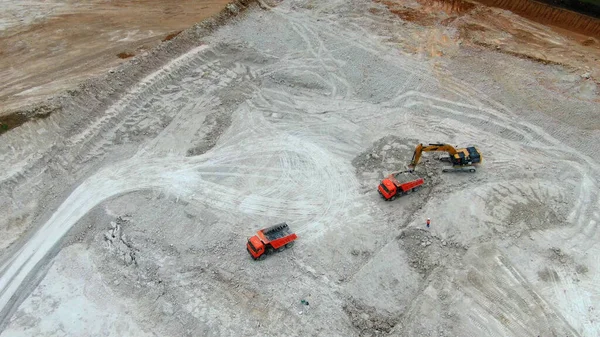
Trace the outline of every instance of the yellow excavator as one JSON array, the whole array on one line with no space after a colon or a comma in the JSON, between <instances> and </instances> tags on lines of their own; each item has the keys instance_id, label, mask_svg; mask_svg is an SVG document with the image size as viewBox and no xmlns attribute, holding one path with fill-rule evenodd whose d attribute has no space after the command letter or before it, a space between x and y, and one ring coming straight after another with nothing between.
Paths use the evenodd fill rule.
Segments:
<instances>
[{"instance_id":1,"label":"yellow excavator","mask_svg":"<svg viewBox=\"0 0 600 337\"><path fill-rule=\"evenodd\" d=\"M474 147L461 148L457 149L448 144L430 144L426 146L418 144L415 149L412 160L409 166L409 170L413 171L418 164L421 158L422 152L447 152L450 156L441 158L442 161L450 162L453 167L443 169L442 172L475 172L476 170L475 165L481 163L483 159L478 149Z\"/></svg>"}]
</instances>

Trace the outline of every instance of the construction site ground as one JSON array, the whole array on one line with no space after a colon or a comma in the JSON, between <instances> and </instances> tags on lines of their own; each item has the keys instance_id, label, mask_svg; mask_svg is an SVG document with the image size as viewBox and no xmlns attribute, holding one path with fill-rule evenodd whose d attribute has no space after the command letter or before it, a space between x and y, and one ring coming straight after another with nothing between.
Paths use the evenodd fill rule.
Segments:
<instances>
[{"instance_id":1,"label":"construction site ground","mask_svg":"<svg viewBox=\"0 0 600 337\"><path fill-rule=\"evenodd\" d=\"M464 2L335 0L327 1L289 0L275 2L238 0L216 18L192 27L143 54L139 53L98 76L52 94L48 102L60 108L43 118L30 120L0 135L0 336L600 336L600 213L600 136L598 78L600 50L596 39L536 23L502 10ZM418 142L478 147L484 158L476 173L444 173L435 153L425 153L417 171L427 182L418 192L385 203L376 191L377 183L389 173L405 169ZM299 236L293 248L253 262L244 245L255 230L285 221Z\"/></svg>"},{"instance_id":2,"label":"construction site ground","mask_svg":"<svg viewBox=\"0 0 600 337\"><path fill-rule=\"evenodd\" d=\"M103 73L133 56L146 53L162 41L170 39L194 24L217 13L226 6L229 0L127 0L116 1L94 0L81 1L69 0L38 0L28 1L0 0L1 11L0 16L0 77L0 116L19 109L26 103L35 103L46 99L59 92L71 89L84 79Z\"/></svg>"}]
</instances>

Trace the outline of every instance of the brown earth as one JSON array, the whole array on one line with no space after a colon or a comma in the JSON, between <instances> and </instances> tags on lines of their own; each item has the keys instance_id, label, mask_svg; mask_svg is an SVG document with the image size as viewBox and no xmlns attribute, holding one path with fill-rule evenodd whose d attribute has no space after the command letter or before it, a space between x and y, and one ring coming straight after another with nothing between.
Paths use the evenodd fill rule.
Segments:
<instances>
[{"instance_id":1,"label":"brown earth","mask_svg":"<svg viewBox=\"0 0 600 337\"><path fill-rule=\"evenodd\" d=\"M486 5L505 9L539 23L557 26L572 31L584 34L592 35L596 37L600 37L600 20L598 19L560 8L549 6L545 4L534 1L510 0L479 0L477 1Z\"/></svg>"},{"instance_id":2,"label":"brown earth","mask_svg":"<svg viewBox=\"0 0 600 337\"><path fill-rule=\"evenodd\" d=\"M71 89L85 79L100 73L150 49L162 41L167 41L178 35L182 30L224 8L228 0L177 1L153 0L149 1L129 0L116 3L94 0L84 5L72 1L56 10L46 2L40 2L47 10L41 19L14 25L0 32L0 75L3 80L0 86L0 134L20 125L32 117L37 117L39 110L55 110L56 107L46 107L43 101L57 93ZM545 63L565 65L587 77L596 86L600 73L600 46L597 35L600 20L530 1L482 0L485 4L515 11L518 15L474 2L462 0L374 0L385 6L404 21L427 27L427 44L407 45L407 49L435 56L454 52L464 43ZM26 13L34 2L23 9ZM553 87L553 83L542 83L548 87ZM0 14L0 19L8 14Z\"/></svg>"},{"instance_id":3,"label":"brown earth","mask_svg":"<svg viewBox=\"0 0 600 337\"><path fill-rule=\"evenodd\" d=\"M568 69L587 81L577 88L577 97L598 101L594 94L598 89L600 74L600 44L597 38L584 32L595 32L599 20L576 13L540 4L515 7L522 16L497 8L489 7L480 3L462 0L418 0L414 1L396 0L374 0L375 3L383 4L405 22L418 25L427 29L419 34L427 36L427 44L411 44L409 39L397 40L415 53L424 53L433 57L457 55L461 46L481 47L546 64L564 65ZM552 83L540 80L540 84L562 95L570 95L574 92L565 92L564 86L559 83ZM483 0L491 4L513 7L509 1ZM538 23L531 20L541 21L547 24Z\"/></svg>"},{"instance_id":4,"label":"brown earth","mask_svg":"<svg viewBox=\"0 0 600 337\"><path fill-rule=\"evenodd\" d=\"M14 25L0 32L0 54L2 58L0 65L0 116L21 108L25 105L38 102L58 92L71 88L84 79L107 70L129 58L144 52L164 40L170 40L184 29L222 10L229 0L183 0L179 1L159 0L142 1L138 0L113 1L109 2L97 0L87 1L84 5L72 1L63 8L52 10L53 0L29 5L49 8L44 17L33 22ZM33 10L23 6L22 11Z\"/></svg>"}]
</instances>

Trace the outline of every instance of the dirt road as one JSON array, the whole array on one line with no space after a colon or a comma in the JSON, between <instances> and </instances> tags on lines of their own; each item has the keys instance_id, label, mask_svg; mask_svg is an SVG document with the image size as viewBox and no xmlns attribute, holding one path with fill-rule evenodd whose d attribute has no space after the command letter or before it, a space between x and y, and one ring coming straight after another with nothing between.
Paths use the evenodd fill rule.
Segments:
<instances>
[{"instance_id":1,"label":"dirt road","mask_svg":"<svg viewBox=\"0 0 600 337\"><path fill-rule=\"evenodd\" d=\"M254 8L197 42L189 39L173 42L190 44L186 52L149 74L106 108L73 104L58 113L6 133L0 146L0 205L10 215L0 221L3 232L0 295L5 336L98 335L129 335L238 336L242 335L331 336L594 336L600 333L598 302L598 212L599 134L587 123L597 111L597 95L564 97L538 83L586 82L558 65L541 64L475 46L463 46L445 58L400 49L394 36L413 44L429 39L421 25L401 21L382 4L358 1L285 1L269 9ZM474 174L441 174L442 165L426 153L419 171L428 181L425 189L392 202L383 202L374 189L382 175L401 168L409 161L416 142L443 142L463 146L476 144L484 154L484 165ZM244 242L256 229L284 220L300 235L295 247L257 263L245 253ZM423 219L432 218L432 228L426 231Z\"/></svg>"}]
</instances>

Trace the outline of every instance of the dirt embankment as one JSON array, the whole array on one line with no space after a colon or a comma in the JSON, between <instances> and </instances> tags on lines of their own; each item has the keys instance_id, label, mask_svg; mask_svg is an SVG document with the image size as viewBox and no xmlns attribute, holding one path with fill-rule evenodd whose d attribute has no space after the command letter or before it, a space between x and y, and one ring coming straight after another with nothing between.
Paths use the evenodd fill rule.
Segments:
<instances>
[{"instance_id":1,"label":"dirt embankment","mask_svg":"<svg viewBox=\"0 0 600 337\"><path fill-rule=\"evenodd\" d=\"M172 39L161 44L147 53L132 58L115 69L102 75L90 78L64 94L58 95L44 104L59 109L54 113L42 109L38 112L48 118L44 123L52 119L52 130L60 130L61 134L60 139L53 143L51 152L47 148L32 150L43 154L29 162L22 172L2 181L0 188L0 199L5 206L6 195L12 195L17 185L28 179L33 172L40 173L39 168L47 169L54 164L48 164L56 160L61 162L61 167L75 167L82 157L73 156L63 161L64 156L81 144L67 143L66 139L84 130L91 130L96 122L107 117L107 109L120 99L127 101L127 90L139 86L142 79L147 79L149 75L157 74L157 70L176 61L178 56L190 51L202 48L206 37L215 30L235 17L241 15L249 8L255 6L257 0L234 0L218 14L182 32ZM44 190L38 194L40 201L39 205L49 205L60 195L67 192L54 192L53 188L61 188L70 185L63 180L62 184L44 184ZM81 172L76 173L68 169L70 173L66 175L50 169L53 178L70 180ZM13 241L8 249L4 250L3 257L9 256L17 249L20 243ZM0 137L7 137L7 145L21 136L13 134L22 131L18 129ZM10 316L8 310L0 313L0 330L2 330L2 324L6 323L5 318ZM23 224L18 230L27 233L34 228L28 227L31 223ZM4 158L17 161L8 151L0 151ZM15 113L23 119L14 121L21 124L28 121L21 114ZM10 220L16 212L8 209L7 218ZM156 82L144 81L142 85L152 87ZM149 77L154 81L161 81L161 75ZM114 123L104 123L101 127L115 127ZM84 152L96 146L87 143ZM35 110L25 110L22 114L35 113ZM167 68L164 72L174 76L170 72L173 68ZM51 181L43 172L43 181ZM22 238L29 238L29 234L23 234ZM29 118L44 118L34 115ZM94 138L85 136L86 141ZM138 91L136 95L145 96ZM113 117L113 121L121 116ZM102 136L102 128L98 134ZM3 174L8 170L2 170Z\"/></svg>"},{"instance_id":2,"label":"dirt embankment","mask_svg":"<svg viewBox=\"0 0 600 337\"><path fill-rule=\"evenodd\" d=\"M27 5L16 2L6 2L5 12L0 14L0 24L7 21L12 23L0 31L0 78L0 134L20 125L31 118L41 116L60 109L45 101L58 93L74 89L88 78L104 73L109 69L151 50L161 43L171 40L184 30L224 9L231 0L185 0L176 2L163 0L135 1L131 0L111 2L93 0L85 3L63 3L59 9L54 8L60 4L55 1L40 2L33 1Z\"/></svg>"},{"instance_id":3,"label":"dirt embankment","mask_svg":"<svg viewBox=\"0 0 600 337\"><path fill-rule=\"evenodd\" d=\"M475 4L471 2L462 0L425 0L420 2L427 7L436 8L441 9L447 13L452 14L460 14L465 13L471 10L475 7Z\"/></svg>"},{"instance_id":4,"label":"dirt embankment","mask_svg":"<svg viewBox=\"0 0 600 337\"><path fill-rule=\"evenodd\" d=\"M542 24L563 28L572 32L596 37L600 37L600 19L565 9L556 7L540 2L529 0L473 0L473 2L466 0L421 0L420 2L424 7L440 9L449 14L463 14L470 11L476 7L475 2L488 6L508 10L523 17ZM392 1L380 1L384 3L392 3Z\"/></svg>"},{"instance_id":5,"label":"dirt embankment","mask_svg":"<svg viewBox=\"0 0 600 337\"><path fill-rule=\"evenodd\" d=\"M600 20L589 16L584 15L564 9L553 7L543 3L529 0L477 0L478 2L490 6L505 9L539 23L556 26L565 29L578 33L600 37ZM459 0L452 0L449 2L463 2Z\"/></svg>"},{"instance_id":6,"label":"dirt embankment","mask_svg":"<svg viewBox=\"0 0 600 337\"><path fill-rule=\"evenodd\" d=\"M533 16L538 15L548 21L563 20L562 26L572 25L580 29L561 28L555 24L542 24L512 12L483 4L485 2L504 4L510 3L493 0L484 0L480 3L466 0L417 0L410 2L403 0L372 0L376 3L385 5L389 11L407 23L414 24L427 29L420 33L428 36L427 42L414 44L407 38L393 37L394 42L402 44L405 49L414 53L435 57L459 55L461 49L470 48L477 50L483 48L544 64L562 65L571 74L559 83L540 81L539 84L562 95L573 95L587 100L598 101L596 94L600 89L600 40L589 34L577 33L585 30L596 29L592 23L594 19L572 12L540 4L522 7L536 10L528 12ZM376 12L379 7L374 6L371 11ZM590 22L589 26L582 23Z\"/></svg>"}]
</instances>

